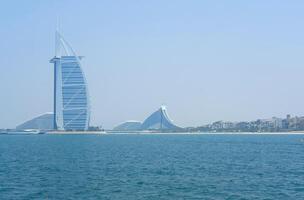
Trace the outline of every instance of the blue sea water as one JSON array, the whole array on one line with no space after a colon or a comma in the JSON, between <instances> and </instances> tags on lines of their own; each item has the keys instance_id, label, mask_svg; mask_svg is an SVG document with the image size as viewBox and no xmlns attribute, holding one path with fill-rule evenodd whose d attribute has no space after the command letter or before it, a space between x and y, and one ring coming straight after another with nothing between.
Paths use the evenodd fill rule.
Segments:
<instances>
[{"instance_id":1,"label":"blue sea water","mask_svg":"<svg viewBox=\"0 0 304 200\"><path fill-rule=\"evenodd\" d=\"M274 199L304 199L304 144L302 139L304 135L33 135L19 136L1 135L0 140L0 199L152 199Z\"/></svg>"}]
</instances>

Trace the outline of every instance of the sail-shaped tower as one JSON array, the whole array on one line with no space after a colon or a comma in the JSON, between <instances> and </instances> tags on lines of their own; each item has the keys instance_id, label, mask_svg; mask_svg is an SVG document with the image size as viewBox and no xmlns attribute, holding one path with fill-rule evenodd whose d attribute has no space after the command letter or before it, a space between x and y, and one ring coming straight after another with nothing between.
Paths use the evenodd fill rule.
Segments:
<instances>
[{"instance_id":1,"label":"sail-shaped tower","mask_svg":"<svg viewBox=\"0 0 304 200\"><path fill-rule=\"evenodd\" d=\"M66 40L62 36L58 31L56 31L55 42L55 57L49 61L54 64L54 129L57 130L76 130L74 131L88 130L90 119L90 106L88 90L87 84L80 60L83 58L78 56Z\"/></svg>"}]
</instances>

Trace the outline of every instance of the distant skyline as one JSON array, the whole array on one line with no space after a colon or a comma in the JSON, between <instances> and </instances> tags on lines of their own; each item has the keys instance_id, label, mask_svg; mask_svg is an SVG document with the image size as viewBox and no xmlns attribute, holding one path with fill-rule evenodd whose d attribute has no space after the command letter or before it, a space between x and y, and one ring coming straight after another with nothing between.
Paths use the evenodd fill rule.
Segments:
<instances>
[{"instance_id":1,"label":"distant skyline","mask_svg":"<svg viewBox=\"0 0 304 200\"><path fill-rule=\"evenodd\" d=\"M0 38L2 38L0 51L2 60L0 78L1 103L0 108L0 128L13 128L17 125L40 114L53 110L53 65L48 62L55 54L54 40L57 18L60 18L60 31L78 54L85 56L82 63L88 83L92 109L91 118L91 125L101 125L108 129L127 120L143 120L156 109L165 104L172 119L178 126L199 126L219 120L230 121L247 121L275 116L284 118L286 114L304 116L304 59L304 1L298 1L205 1L194 0L186 1L173 0L163 1L100 1L96 0L82 1L19 1L14 0L1 2Z\"/></svg>"}]
</instances>

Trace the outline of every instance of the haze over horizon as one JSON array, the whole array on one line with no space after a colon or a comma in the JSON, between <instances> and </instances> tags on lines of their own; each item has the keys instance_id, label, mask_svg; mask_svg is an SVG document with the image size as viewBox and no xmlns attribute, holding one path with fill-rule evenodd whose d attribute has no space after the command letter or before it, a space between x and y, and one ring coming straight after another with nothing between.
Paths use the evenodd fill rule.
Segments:
<instances>
[{"instance_id":1,"label":"haze over horizon","mask_svg":"<svg viewBox=\"0 0 304 200\"><path fill-rule=\"evenodd\" d=\"M2 2L0 17L0 35L2 39L0 51L2 58L0 78L1 104L0 128L12 128L28 119L43 113L53 111L53 66L49 61L54 55L54 34L58 17L60 21L60 31L79 55L85 56L82 63L88 83L92 106L91 125L102 125L107 129L127 120L138 120L142 121L163 104L167 105L168 113L178 126L199 126L219 120L235 121L252 120L274 116L283 117L287 114L302 116L304 112L304 98L302 78L304 74L304 62L302 58L304 51L304 1L283 2L258 0L253 2L235 1L158 1L99 1L95 0L83 1L13 1Z\"/></svg>"}]
</instances>

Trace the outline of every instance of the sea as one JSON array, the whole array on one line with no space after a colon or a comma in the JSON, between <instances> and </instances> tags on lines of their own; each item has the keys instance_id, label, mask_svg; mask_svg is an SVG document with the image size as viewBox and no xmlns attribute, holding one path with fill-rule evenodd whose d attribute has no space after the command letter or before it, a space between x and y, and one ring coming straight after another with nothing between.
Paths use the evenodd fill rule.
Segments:
<instances>
[{"instance_id":1,"label":"sea","mask_svg":"<svg viewBox=\"0 0 304 200\"><path fill-rule=\"evenodd\" d=\"M201 199L220 200L224 199L239 200L252 199L275 200L304 199L304 135L293 135L283 134L279 135L263 134L161 134L154 135L126 134L112 135L0 135L0 199L6 200L15 199L29 200L36 199L80 199L86 200L95 199L120 199L135 200L139 199L156 200Z\"/></svg>"}]
</instances>

